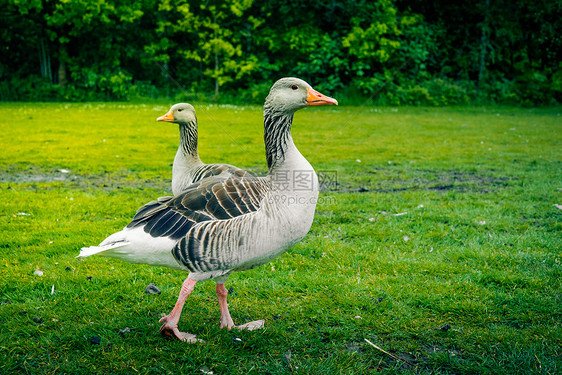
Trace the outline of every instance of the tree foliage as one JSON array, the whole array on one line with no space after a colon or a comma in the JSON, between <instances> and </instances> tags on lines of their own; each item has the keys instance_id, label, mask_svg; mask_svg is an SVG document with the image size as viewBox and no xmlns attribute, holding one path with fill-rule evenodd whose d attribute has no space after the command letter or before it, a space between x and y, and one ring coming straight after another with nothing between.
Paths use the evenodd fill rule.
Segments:
<instances>
[{"instance_id":1,"label":"tree foliage","mask_svg":"<svg viewBox=\"0 0 562 375\"><path fill-rule=\"evenodd\" d=\"M427 1L419 0L335 0L320 2L297 2L290 0L148 0L128 1L104 0L0 0L0 34L2 39L0 59L0 99L5 100L84 100L187 95L261 102L272 82L282 76L295 75L309 81L319 88L346 98L369 98L382 103L443 105L477 101L528 104L550 104L562 101L562 5L559 1L479 0L475 3L446 0Z\"/></svg>"}]
</instances>

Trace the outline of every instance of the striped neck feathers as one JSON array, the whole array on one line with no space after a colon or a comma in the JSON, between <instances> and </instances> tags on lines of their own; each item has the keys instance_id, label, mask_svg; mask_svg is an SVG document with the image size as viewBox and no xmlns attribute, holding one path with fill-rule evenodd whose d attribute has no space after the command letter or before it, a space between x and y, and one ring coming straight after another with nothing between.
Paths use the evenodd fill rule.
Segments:
<instances>
[{"instance_id":1,"label":"striped neck feathers","mask_svg":"<svg viewBox=\"0 0 562 375\"><path fill-rule=\"evenodd\" d=\"M291 138L291 126L293 119L293 113L289 114L281 112L275 112L270 107L266 107L264 111L264 138L268 168L270 170L282 163L285 159L285 155L288 143Z\"/></svg>"},{"instance_id":2,"label":"striped neck feathers","mask_svg":"<svg viewBox=\"0 0 562 375\"><path fill-rule=\"evenodd\" d=\"M198 157L197 147L198 145L198 134L197 125L195 121L187 123L180 123L179 128L180 133L180 137L179 148L184 155L188 156Z\"/></svg>"}]
</instances>

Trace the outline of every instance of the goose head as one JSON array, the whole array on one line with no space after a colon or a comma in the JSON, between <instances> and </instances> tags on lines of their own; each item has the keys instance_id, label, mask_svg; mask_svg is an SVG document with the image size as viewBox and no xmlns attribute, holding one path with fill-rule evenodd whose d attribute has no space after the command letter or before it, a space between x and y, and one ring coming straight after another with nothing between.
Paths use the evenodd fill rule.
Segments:
<instances>
[{"instance_id":1,"label":"goose head","mask_svg":"<svg viewBox=\"0 0 562 375\"><path fill-rule=\"evenodd\" d=\"M197 151L198 136L197 121L194 107L187 103L180 103L173 105L167 113L157 118L157 121L169 122L179 124L179 128L180 138L178 154L175 156L181 159L175 159L174 163L174 167L177 161L185 161L184 158L193 159L199 159Z\"/></svg>"},{"instance_id":2,"label":"goose head","mask_svg":"<svg viewBox=\"0 0 562 375\"><path fill-rule=\"evenodd\" d=\"M267 164L270 171L281 166L288 151L288 145L292 143L291 132L291 127L294 113L298 110L308 106L327 105L338 105L337 100L322 94L315 90L306 82L300 79L292 77L279 79L271 88L264 105L264 139L265 143Z\"/></svg>"},{"instance_id":3,"label":"goose head","mask_svg":"<svg viewBox=\"0 0 562 375\"><path fill-rule=\"evenodd\" d=\"M280 112L288 114L292 114L298 110L308 106L329 105L339 105L336 99L326 96L313 89L308 83L298 78L288 77L279 80L272 86L265 102L265 108L270 109L276 112Z\"/></svg>"},{"instance_id":4,"label":"goose head","mask_svg":"<svg viewBox=\"0 0 562 375\"><path fill-rule=\"evenodd\" d=\"M193 106L187 103L179 103L172 106L168 112L164 115L157 118L157 121L163 121L175 123L182 125L192 124L196 124L196 117L195 110Z\"/></svg>"}]
</instances>

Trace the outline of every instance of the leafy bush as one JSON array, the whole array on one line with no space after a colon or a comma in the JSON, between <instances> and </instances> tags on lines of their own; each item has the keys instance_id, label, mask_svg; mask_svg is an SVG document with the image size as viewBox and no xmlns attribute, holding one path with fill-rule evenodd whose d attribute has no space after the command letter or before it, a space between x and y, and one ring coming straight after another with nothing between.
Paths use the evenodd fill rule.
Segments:
<instances>
[{"instance_id":1,"label":"leafy bush","mask_svg":"<svg viewBox=\"0 0 562 375\"><path fill-rule=\"evenodd\" d=\"M531 105L562 103L562 41L557 32L562 26L562 10L557 1L454 3L444 0L433 1L401 0L307 2L236 0L210 2L151 0L124 4L116 0L23 2L10 0L4 4L0 25L2 40L0 59L0 100L126 100L132 98L166 96L172 98L190 96L210 100L261 103L271 84L282 76L298 76L308 81L321 91L361 96L382 104L438 105L463 104L473 101Z\"/></svg>"},{"instance_id":2,"label":"leafy bush","mask_svg":"<svg viewBox=\"0 0 562 375\"><path fill-rule=\"evenodd\" d=\"M33 101L44 101L57 100L60 89L58 85L54 85L45 79L35 75L31 75L22 80L18 77L14 77L8 80L0 81L0 99L3 101L18 101L22 100Z\"/></svg>"},{"instance_id":3,"label":"leafy bush","mask_svg":"<svg viewBox=\"0 0 562 375\"><path fill-rule=\"evenodd\" d=\"M473 83L469 82L454 82L444 79L436 78L425 82L423 86L427 89L430 96L437 105L449 105L470 104L470 98L474 96L476 92Z\"/></svg>"},{"instance_id":4,"label":"leafy bush","mask_svg":"<svg viewBox=\"0 0 562 375\"><path fill-rule=\"evenodd\" d=\"M79 100L95 100L99 99L106 100L125 100L129 98L128 93L132 86L132 76L124 71L120 70L111 71L105 70L100 73L93 69L83 70L85 69L77 69L71 72L72 82L75 89L66 93L78 97Z\"/></svg>"}]
</instances>

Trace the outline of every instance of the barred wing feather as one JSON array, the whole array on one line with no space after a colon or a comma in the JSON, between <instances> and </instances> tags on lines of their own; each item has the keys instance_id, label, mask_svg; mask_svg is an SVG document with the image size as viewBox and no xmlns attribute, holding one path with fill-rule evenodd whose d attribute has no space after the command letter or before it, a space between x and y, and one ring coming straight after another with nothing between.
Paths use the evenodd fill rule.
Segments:
<instances>
[{"instance_id":1,"label":"barred wing feather","mask_svg":"<svg viewBox=\"0 0 562 375\"><path fill-rule=\"evenodd\" d=\"M191 186L183 193L174 197L163 197L147 204L139 209L131 222L126 226L130 228L143 227L144 231L154 237L166 236L172 239L178 240L185 236L195 224L207 221L231 219L258 210L260 206L260 202L268 188L267 184L263 178L229 178L225 180L218 178L209 178Z\"/></svg>"}]
</instances>

